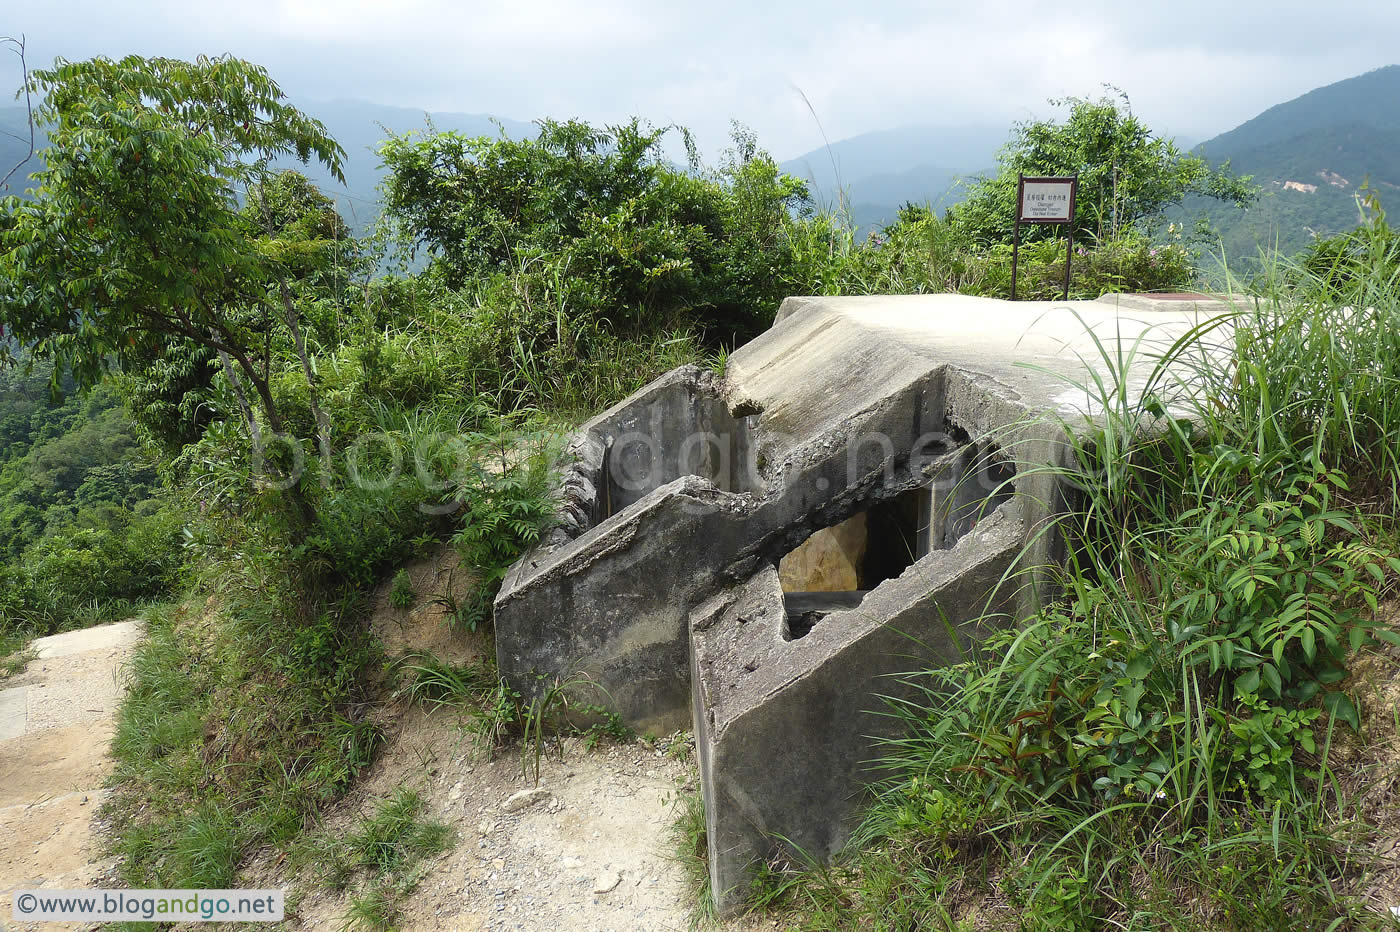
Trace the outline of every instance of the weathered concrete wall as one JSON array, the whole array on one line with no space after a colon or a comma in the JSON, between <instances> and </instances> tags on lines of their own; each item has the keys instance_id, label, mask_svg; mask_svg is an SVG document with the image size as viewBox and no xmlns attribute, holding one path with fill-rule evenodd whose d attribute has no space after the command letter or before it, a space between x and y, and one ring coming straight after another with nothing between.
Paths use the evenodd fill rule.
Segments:
<instances>
[{"instance_id":1,"label":"weathered concrete wall","mask_svg":"<svg viewBox=\"0 0 1400 932\"><path fill-rule=\"evenodd\" d=\"M784 601L774 571L765 570L701 607L692 617L691 679L694 685L694 727L706 804L712 888L721 911L742 902L754 864L778 852L784 837L808 856L825 859L846 843L865 785L880 776L868 763L878 756L876 742L894 727L882 697L903 695L903 686L892 675L954 662L977 647L991 626L1008 623L1014 616L1017 581L1009 576L1025 533L1017 505L1011 503L983 520L951 549L930 552L899 577L876 588L855 609L829 614L801 639L791 640L786 634Z\"/></svg>"},{"instance_id":2,"label":"weathered concrete wall","mask_svg":"<svg viewBox=\"0 0 1400 932\"><path fill-rule=\"evenodd\" d=\"M607 481L599 485L599 520L627 508L666 483L689 474L707 479L718 489L731 492L762 491L752 485L757 474L748 418L732 416L720 396L717 381L713 374L692 365L667 374L624 402L584 425L582 431L603 445L602 474Z\"/></svg>"},{"instance_id":3,"label":"weathered concrete wall","mask_svg":"<svg viewBox=\"0 0 1400 932\"><path fill-rule=\"evenodd\" d=\"M1062 493L1038 467L1064 457L1063 434L1055 422L1034 418L1038 412L1074 417L1087 403L1071 382L1085 379L1097 350L1086 328L1134 341L1155 325L1163 328L1156 342L1165 344L1197 319L1191 309L1123 314L1103 302L1080 302L1068 307L943 295L881 298L788 299L772 329L733 354L723 380L693 366L675 371L584 426L570 448L576 459L565 479L564 526L511 571L497 602L498 657L503 675L528 695L537 689L536 675L594 677L623 717L639 728L683 726L689 716L685 618L698 600L787 553L813 532L858 512L873 499L916 485L922 464L967 440L995 434L1011 471L1026 474L1016 488L1030 499L1026 519L1031 528L1057 510ZM1033 534L1036 563L1054 560L1055 540ZM1130 367L1129 389L1151 366Z\"/></svg>"},{"instance_id":4,"label":"weathered concrete wall","mask_svg":"<svg viewBox=\"0 0 1400 932\"><path fill-rule=\"evenodd\" d=\"M725 492L703 476L682 476L643 494L635 503L588 528L572 539L562 533L518 562L505 581L495 607L498 664L503 676L526 696L540 692L539 676L587 678L601 687L592 699L605 699L635 729L659 732L688 726L690 714L686 619L692 607L726 584L749 577L759 566L774 564L814 532L849 517L870 503L920 484L920 461L933 451L944 452L940 374L906 366L892 391L869 398L845 420L784 449L768 443L760 414L754 474L741 484L764 492ZM571 471L571 487L601 489L606 478L590 466L602 462L595 433L590 427L573 445L583 464ZM643 406L671 388L657 385L641 394ZM600 419L608 424L622 421L616 409ZM574 500L572 514L586 510Z\"/></svg>"}]
</instances>

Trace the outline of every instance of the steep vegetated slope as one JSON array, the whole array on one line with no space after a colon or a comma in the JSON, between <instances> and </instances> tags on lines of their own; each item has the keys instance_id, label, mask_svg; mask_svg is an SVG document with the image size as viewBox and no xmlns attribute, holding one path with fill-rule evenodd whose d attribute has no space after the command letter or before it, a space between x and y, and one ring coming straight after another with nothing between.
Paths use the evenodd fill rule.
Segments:
<instances>
[{"instance_id":1,"label":"steep vegetated slope","mask_svg":"<svg viewBox=\"0 0 1400 932\"><path fill-rule=\"evenodd\" d=\"M1349 230L1360 222L1356 197L1364 185L1387 206L1400 190L1400 66L1390 66L1322 87L1270 109L1230 131L1201 144L1196 151L1217 164L1228 159L1236 172L1252 175L1263 191L1260 200L1243 213L1204 208L1221 236L1227 258L1247 260L1257 256L1261 248L1277 248L1286 255L1295 255L1317 239Z\"/></svg>"}]
</instances>

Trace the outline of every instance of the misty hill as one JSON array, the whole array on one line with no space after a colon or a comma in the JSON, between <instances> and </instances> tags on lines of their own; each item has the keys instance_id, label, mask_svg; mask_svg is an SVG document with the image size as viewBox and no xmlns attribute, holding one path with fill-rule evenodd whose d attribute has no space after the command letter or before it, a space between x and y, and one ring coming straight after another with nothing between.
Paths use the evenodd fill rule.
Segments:
<instances>
[{"instance_id":1,"label":"misty hill","mask_svg":"<svg viewBox=\"0 0 1400 932\"><path fill-rule=\"evenodd\" d=\"M929 203L940 209L962 200L963 180L994 168L997 150L1007 141L1009 130L1006 126L977 125L946 127L915 125L857 135L830 144L781 163L782 170L808 181L819 205L826 207L848 205L855 223L865 230L891 221L904 202Z\"/></svg>"},{"instance_id":2,"label":"misty hill","mask_svg":"<svg viewBox=\"0 0 1400 932\"><path fill-rule=\"evenodd\" d=\"M1228 159L1236 172L1253 175L1262 192L1259 202L1245 211L1205 210L1221 236L1228 257L1239 259L1256 256L1260 248L1276 245L1287 255L1303 249L1314 239L1355 227L1359 218L1355 195L1364 182L1387 204L1394 204L1400 191L1400 66L1390 66L1328 85L1271 108L1239 126L1198 146L1196 151L1216 164Z\"/></svg>"},{"instance_id":3,"label":"misty hill","mask_svg":"<svg viewBox=\"0 0 1400 932\"><path fill-rule=\"evenodd\" d=\"M1237 127L1202 144L1197 149L1214 159L1229 157L1233 153L1291 141L1318 128L1337 125L1356 124L1385 128L1400 127L1400 65L1392 65L1310 91L1292 100L1272 107Z\"/></svg>"}]
</instances>

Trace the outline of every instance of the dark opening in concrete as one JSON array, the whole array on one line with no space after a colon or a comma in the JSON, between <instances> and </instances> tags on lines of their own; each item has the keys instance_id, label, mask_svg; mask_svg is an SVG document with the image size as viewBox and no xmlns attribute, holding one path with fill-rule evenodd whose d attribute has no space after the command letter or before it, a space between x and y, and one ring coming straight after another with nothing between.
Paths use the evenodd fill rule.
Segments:
<instances>
[{"instance_id":1,"label":"dark opening in concrete","mask_svg":"<svg viewBox=\"0 0 1400 932\"><path fill-rule=\"evenodd\" d=\"M1001 450L993 444L967 447L967 458L954 474L943 478L942 489L935 495L936 503L928 528L927 550L950 549L978 523L1013 497L1015 490L1012 480L1016 472Z\"/></svg>"},{"instance_id":2,"label":"dark opening in concrete","mask_svg":"<svg viewBox=\"0 0 1400 932\"><path fill-rule=\"evenodd\" d=\"M785 623L783 631L784 640L791 641L805 636L824 618L830 613L857 608L869 590L858 590L846 592L812 592L790 593L784 595Z\"/></svg>"},{"instance_id":3,"label":"dark opening in concrete","mask_svg":"<svg viewBox=\"0 0 1400 932\"><path fill-rule=\"evenodd\" d=\"M931 509L930 490L919 487L876 503L836 525L818 531L780 561L779 576L783 588L786 619L784 638L789 641L805 636L826 614L858 607L865 594L887 580L897 578L928 550L928 526Z\"/></svg>"}]
</instances>

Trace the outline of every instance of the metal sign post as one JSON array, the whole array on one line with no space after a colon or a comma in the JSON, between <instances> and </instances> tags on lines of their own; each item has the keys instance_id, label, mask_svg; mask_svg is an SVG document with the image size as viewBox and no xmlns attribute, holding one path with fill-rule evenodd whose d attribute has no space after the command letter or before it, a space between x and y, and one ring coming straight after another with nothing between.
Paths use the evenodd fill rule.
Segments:
<instances>
[{"instance_id":1,"label":"metal sign post","mask_svg":"<svg viewBox=\"0 0 1400 932\"><path fill-rule=\"evenodd\" d=\"M1011 291L1011 300L1017 300L1018 262L1021 224L1034 224L1064 225L1067 229L1066 264L1064 282L1064 300L1068 299L1070 280L1070 264L1072 260L1072 228L1077 190L1077 175L1062 177L1028 177L1021 174L1018 178L1015 221L1013 235L1013 261Z\"/></svg>"}]
</instances>

